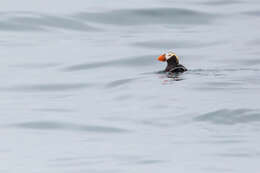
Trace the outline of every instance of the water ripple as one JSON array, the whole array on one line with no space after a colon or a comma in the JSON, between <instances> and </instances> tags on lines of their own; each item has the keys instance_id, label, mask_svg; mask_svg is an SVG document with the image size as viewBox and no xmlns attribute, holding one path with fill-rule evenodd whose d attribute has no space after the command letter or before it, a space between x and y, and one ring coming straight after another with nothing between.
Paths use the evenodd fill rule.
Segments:
<instances>
[{"instance_id":1,"label":"water ripple","mask_svg":"<svg viewBox=\"0 0 260 173\"><path fill-rule=\"evenodd\" d=\"M1 13L0 18L0 30L13 31L49 31L49 28L63 29L67 30L84 31L97 31L98 29L88 25L81 21L79 21L74 18L67 17L67 16L63 17L44 14L39 13L27 12L9 12L5 13Z\"/></svg>"},{"instance_id":2,"label":"water ripple","mask_svg":"<svg viewBox=\"0 0 260 173\"><path fill-rule=\"evenodd\" d=\"M237 63L244 65L256 65L260 64L260 59L248 59L244 60L245 59L237 61Z\"/></svg>"},{"instance_id":3,"label":"water ripple","mask_svg":"<svg viewBox=\"0 0 260 173\"><path fill-rule=\"evenodd\" d=\"M189 9L179 8L156 8L146 9L130 9L116 10L105 12L98 12L94 13L84 12L79 13L73 17L79 18L83 20L101 23L105 24L122 25L142 25L153 24L151 25L161 24L178 25L183 24L187 25L198 24L208 24L217 16L215 15L204 12L201 12Z\"/></svg>"},{"instance_id":4,"label":"water ripple","mask_svg":"<svg viewBox=\"0 0 260 173\"><path fill-rule=\"evenodd\" d=\"M56 67L62 64L60 63L28 63L24 64L21 64L9 66L12 67L20 68L31 69L43 69L47 68Z\"/></svg>"},{"instance_id":5,"label":"water ripple","mask_svg":"<svg viewBox=\"0 0 260 173\"><path fill-rule=\"evenodd\" d=\"M216 0L214 1L207 1L202 3L202 4L209 5L214 5L212 6L219 5L219 6L222 5L231 5L241 3L243 2L236 0L228 0L230 1L222 0Z\"/></svg>"},{"instance_id":6,"label":"water ripple","mask_svg":"<svg viewBox=\"0 0 260 173\"><path fill-rule=\"evenodd\" d=\"M34 111L45 112L54 112L67 113L74 112L76 111L72 109L60 108L39 108L35 109L31 109Z\"/></svg>"},{"instance_id":7,"label":"water ripple","mask_svg":"<svg viewBox=\"0 0 260 173\"><path fill-rule=\"evenodd\" d=\"M165 49L172 49L173 47L176 48L196 48L207 47L216 45L220 44L224 44L223 43L217 42L207 43L203 43L191 41L182 41L164 40L165 41L159 40L149 40L151 41L137 42L132 45L134 45L140 47L150 48L154 48L161 49L163 47Z\"/></svg>"},{"instance_id":8,"label":"water ripple","mask_svg":"<svg viewBox=\"0 0 260 173\"><path fill-rule=\"evenodd\" d=\"M233 125L237 124L246 123L259 122L260 120L260 112L255 110L247 109L239 109L231 110L227 109L224 109L220 110L203 114L193 119L196 121L209 122L214 124Z\"/></svg>"},{"instance_id":9,"label":"water ripple","mask_svg":"<svg viewBox=\"0 0 260 173\"><path fill-rule=\"evenodd\" d=\"M111 88L119 86L130 83L131 82L137 79L130 78L128 79L123 79L117 80L110 82L106 85L107 88Z\"/></svg>"},{"instance_id":10,"label":"water ripple","mask_svg":"<svg viewBox=\"0 0 260 173\"><path fill-rule=\"evenodd\" d=\"M150 165L156 164L160 164L166 162L162 160L153 160L149 159L151 160L142 160L137 162L137 164L145 165L150 164L148 165L152 164Z\"/></svg>"},{"instance_id":11,"label":"water ripple","mask_svg":"<svg viewBox=\"0 0 260 173\"><path fill-rule=\"evenodd\" d=\"M105 12L98 12L94 13L88 12L81 12L65 16L51 15L42 13L28 12L4 12L0 13L0 30L7 31L49 31L52 29L59 29L79 31L84 32L95 31L99 31L100 29L89 25L89 22L96 23L110 24L119 25L142 25L153 24L151 25L159 24L178 25L183 24L187 25L196 24L207 24L211 22L216 16L216 15L211 14L188 9L176 8L154 8L150 9L132 9L116 10Z\"/></svg>"},{"instance_id":12,"label":"water ripple","mask_svg":"<svg viewBox=\"0 0 260 173\"><path fill-rule=\"evenodd\" d=\"M248 15L253 16L260 16L260 11L249 11L247 12L242 13Z\"/></svg>"},{"instance_id":13,"label":"water ripple","mask_svg":"<svg viewBox=\"0 0 260 173\"><path fill-rule=\"evenodd\" d=\"M157 57L154 55L144 55L146 56L141 56L135 57L118 59L114 60L98 62L89 63L85 63L76 65L74 65L64 68L63 71L74 71L85 70L94 69L102 67L113 67L117 66L134 67L140 66L141 67L145 65L148 65L153 63L154 57Z\"/></svg>"},{"instance_id":14,"label":"water ripple","mask_svg":"<svg viewBox=\"0 0 260 173\"><path fill-rule=\"evenodd\" d=\"M117 133L128 132L130 131L125 129L114 127L105 126L93 125L87 125L68 123L59 122L49 121L37 121L33 122L27 122L10 125L10 127L15 127L25 129L45 130L59 130L78 131L92 132L99 133Z\"/></svg>"},{"instance_id":15,"label":"water ripple","mask_svg":"<svg viewBox=\"0 0 260 173\"><path fill-rule=\"evenodd\" d=\"M221 75L221 74L229 72L256 72L260 71L260 69L256 68L221 68L223 69L219 68L215 68L217 69L189 69L189 71L187 73L202 75L217 74Z\"/></svg>"},{"instance_id":16,"label":"water ripple","mask_svg":"<svg viewBox=\"0 0 260 173\"><path fill-rule=\"evenodd\" d=\"M92 85L84 83L71 84L67 83L68 84L62 83L64 84L41 84L27 85L23 85L10 87L4 88L0 88L0 90L7 91L24 92L54 92L61 91L74 90L83 89Z\"/></svg>"},{"instance_id":17,"label":"water ripple","mask_svg":"<svg viewBox=\"0 0 260 173\"><path fill-rule=\"evenodd\" d=\"M251 153L243 152L239 151L241 152L231 153L224 153L216 154L217 156L227 158L227 157L238 158L245 158L243 157L247 158L258 157L260 156L260 153Z\"/></svg>"},{"instance_id":18,"label":"water ripple","mask_svg":"<svg viewBox=\"0 0 260 173\"><path fill-rule=\"evenodd\" d=\"M0 30L9 31L47 31L43 28L38 26L34 26L30 25L30 26L27 25L14 23L10 21L5 22L1 21L0 24Z\"/></svg>"}]
</instances>

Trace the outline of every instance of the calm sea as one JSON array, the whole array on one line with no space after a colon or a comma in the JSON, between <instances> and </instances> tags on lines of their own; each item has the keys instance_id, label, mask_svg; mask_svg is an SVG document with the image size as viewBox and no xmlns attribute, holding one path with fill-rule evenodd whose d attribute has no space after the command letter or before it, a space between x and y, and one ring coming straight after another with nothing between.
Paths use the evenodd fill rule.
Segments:
<instances>
[{"instance_id":1,"label":"calm sea","mask_svg":"<svg viewBox=\"0 0 260 173\"><path fill-rule=\"evenodd\" d=\"M0 173L173 173L260 173L260 4L259 0L145 0L108 1L104 0L84 0L72 1L56 0L34 1L3 0L0 4L0 160ZM181 63L187 67L189 71L175 78L168 78L166 74L157 73L165 68L166 64L156 61L156 56L173 49L179 57Z\"/></svg>"}]
</instances>

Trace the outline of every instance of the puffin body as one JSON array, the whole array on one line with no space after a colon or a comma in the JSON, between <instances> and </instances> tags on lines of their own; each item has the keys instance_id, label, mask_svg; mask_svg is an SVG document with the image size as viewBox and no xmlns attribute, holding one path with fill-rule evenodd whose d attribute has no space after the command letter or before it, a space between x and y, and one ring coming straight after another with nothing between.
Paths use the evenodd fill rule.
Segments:
<instances>
[{"instance_id":1,"label":"puffin body","mask_svg":"<svg viewBox=\"0 0 260 173\"><path fill-rule=\"evenodd\" d=\"M172 52L168 52L168 53L160 55L158 58L159 61L164 61L162 62L166 61L167 62L167 66L165 70L163 71L166 72L177 73L181 73L187 71L187 70L183 65L179 64L179 60L177 55Z\"/></svg>"}]
</instances>

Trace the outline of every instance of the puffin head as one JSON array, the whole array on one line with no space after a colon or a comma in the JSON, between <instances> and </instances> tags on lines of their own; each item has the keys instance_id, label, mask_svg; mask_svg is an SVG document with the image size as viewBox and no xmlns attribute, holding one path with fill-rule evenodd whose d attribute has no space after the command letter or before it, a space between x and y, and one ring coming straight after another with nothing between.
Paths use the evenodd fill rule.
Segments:
<instances>
[{"instance_id":1,"label":"puffin head","mask_svg":"<svg viewBox=\"0 0 260 173\"><path fill-rule=\"evenodd\" d=\"M179 59L177 55L173 52L170 51L170 52L160 55L157 59L160 61L165 62L163 61L167 61L168 64L177 65L179 64Z\"/></svg>"}]
</instances>

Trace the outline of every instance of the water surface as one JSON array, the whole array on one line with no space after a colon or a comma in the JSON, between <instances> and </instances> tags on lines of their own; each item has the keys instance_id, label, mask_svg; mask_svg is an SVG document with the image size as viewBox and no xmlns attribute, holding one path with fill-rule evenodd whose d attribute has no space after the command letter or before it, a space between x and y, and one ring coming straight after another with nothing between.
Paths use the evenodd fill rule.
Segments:
<instances>
[{"instance_id":1,"label":"water surface","mask_svg":"<svg viewBox=\"0 0 260 173\"><path fill-rule=\"evenodd\" d=\"M26 173L89 172L105 173L128 172L157 172L230 173L259 172L260 151L258 147L260 143L259 136L260 110L258 93L260 93L260 62L259 53L260 5L258 1L233 0L227 2L222 0L170 1L165 0L139 1L92 1L62 2L58 0L39 2L28 0L24 3L11 0L1 3L0 20L0 105L1 109L0 124L1 131L0 158L0 173L22 172ZM174 50L189 71L177 76L169 76L160 72L166 65L155 60L157 56L168 50Z\"/></svg>"}]
</instances>

